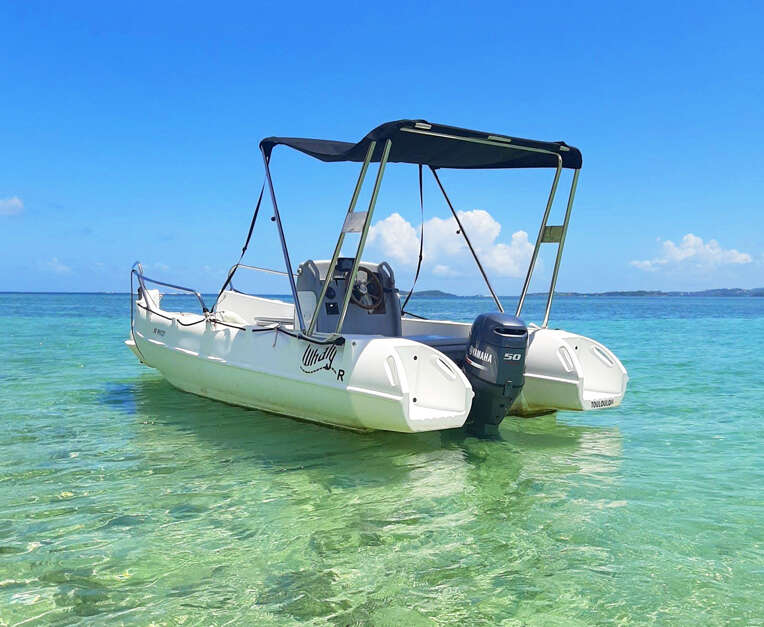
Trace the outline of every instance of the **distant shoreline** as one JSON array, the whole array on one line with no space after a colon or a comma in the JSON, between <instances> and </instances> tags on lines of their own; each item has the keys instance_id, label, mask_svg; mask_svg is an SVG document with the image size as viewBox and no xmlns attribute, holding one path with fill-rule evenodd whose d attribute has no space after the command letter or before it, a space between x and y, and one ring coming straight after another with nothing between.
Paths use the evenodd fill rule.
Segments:
<instances>
[{"instance_id":1,"label":"distant shoreline","mask_svg":"<svg viewBox=\"0 0 764 627\"><path fill-rule=\"evenodd\" d=\"M667 292L656 290L612 291L592 293L572 292L556 292L554 296L571 297L764 297L764 287L751 289L733 288L725 288L696 291L671 291ZM484 295L461 296L437 290L426 290L419 292L415 292L413 297L426 298L452 298L456 299L475 298L491 298ZM529 293L529 297L546 296L546 292ZM500 296L500 298L519 298L516 296Z\"/></svg>"}]
</instances>

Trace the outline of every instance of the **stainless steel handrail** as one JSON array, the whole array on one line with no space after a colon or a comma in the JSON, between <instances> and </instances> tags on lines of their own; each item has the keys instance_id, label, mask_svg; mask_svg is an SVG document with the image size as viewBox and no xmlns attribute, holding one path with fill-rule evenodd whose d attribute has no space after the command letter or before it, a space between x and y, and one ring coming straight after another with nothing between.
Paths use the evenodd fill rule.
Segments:
<instances>
[{"instance_id":1,"label":"stainless steel handrail","mask_svg":"<svg viewBox=\"0 0 764 627\"><path fill-rule=\"evenodd\" d=\"M229 276L233 275L234 271L241 268L249 270L282 276L288 276L286 272L255 266L245 264L237 263L229 269ZM247 292L243 292L235 287L233 280L232 277L227 285L232 291L246 294L250 294ZM214 309L217 310L217 301L214 306ZM295 273L294 278L298 277Z\"/></svg>"},{"instance_id":2,"label":"stainless steel handrail","mask_svg":"<svg viewBox=\"0 0 764 627\"><path fill-rule=\"evenodd\" d=\"M232 266L229 270L229 273L235 269L241 268L256 271L277 275L283 276L287 276L286 272L273 269L250 265L238 263ZM296 276L296 274L292 276Z\"/></svg>"},{"instance_id":3,"label":"stainless steel handrail","mask_svg":"<svg viewBox=\"0 0 764 627\"><path fill-rule=\"evenodd\" d=\"M195 289L177 285L150 278L143 273L142 265L136 261L131 269L131 274L135 274L137 277L140 285L143 290L146 291L146 287L144 281L182 291L196 296L202 308L203 312L209 312L201 294ZM139 270L135 268L138 266Z\"/></svg>"},{"instance_id":4,"label":"stainless steel handrail","mask_svg":"<svg viewBox=\"0 0 764 627\"><path fill-rule=\"evenodd\" d=\"M243 331L249 330L254 333L259 332L266 332L281 333L293 337L306 340L320 345L341 344L345 340L331 336L324 338L314 338L308 337L301 333L296 333L278 323L265 327L257 328L245 327L233 324L211 317L199 292L190 288L152 279L144 275L142 265L136 261L132 266L130 275L131 279L131 336L135 341L133 307L137 306L161 318L175 322L181 326L187 327L202 323L211 323ZM133 276L137 277L142 290L146 290L145 281L191 293L197 296L205 312L204 316L191 322L184 322L177 316L169 316L164 312L153 310L147 300L145 305L135 301L133 297ZM135 347L144 363L146 363L136 341Z\"/></svg>"},{"instance_id":5,"label":"stainless steel handrail","mask_svg":"<svg viewBox=\"0 0 764 627\"><path fill-rule=\"evenodd\" d=\"M239 263L237 263L230 268L228 276L232 277L235 271L241 268L249 270L282 276L287 276L287 273L282 271ZM240 293L252 295L251 293L238 290L234 284L233 278L231 278L228 283L228 287L232 291ZM217 301L213 306L213 310L217 311ZM294 278L298 277L295 273Z\"/></svg>"}]
</instances>

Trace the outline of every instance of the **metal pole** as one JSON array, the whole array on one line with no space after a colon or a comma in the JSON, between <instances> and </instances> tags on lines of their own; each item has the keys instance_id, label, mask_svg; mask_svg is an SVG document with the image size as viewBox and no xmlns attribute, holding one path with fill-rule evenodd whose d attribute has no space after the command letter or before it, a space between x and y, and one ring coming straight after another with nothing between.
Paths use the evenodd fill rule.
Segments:
<instances>
[{"instance_id":1,"label":"metal pole","mask_svg":"<svg viewBox=\"0 0 764 627\"><path fill-rule=\"evenodd\" d=\"M534 249L517 308L515 313L516 317L520 317L537 259L548 219L554 200L562 169L562 159L560 155L557 155L558 159L558 163L543 217L541 223L538 236L537 236Z\"/></svg>"},{"instance_id":2,"label":"metal pole","mask_svg":"<svg viewBox=\"0 0 764 627\"><path fill-rule=\"evenodd\" d=\"M579 175L581 169L577 169L574 173L569 195L563 227L558 249L548 297L542 327L543 328L547 327L560 264L570 217Z\"/></svg>"},{"instance_id":3,"label":"metal pole","mask_svg":"<svg viewBox=\"0 0 764 627\"><path fill-rule=\"evenodd\" d=\"M340 233L325 279L323 283L307 333L308 337L312 335L315 329L318 317L318 313L323 302L328 288L330 284L345 237L344 227ZM355 187L346 216L352 214L356 204L374 151L376 146L376 141L372 141L370 145Z\"/></svg>"},{"instance_id":4,"label":"metal pole","mask_svg":"<svg viewBox=\"0 0 764 627\"><path fill-rule=\"evenodd\" d=\"M381 159L367 213L353 265L346 284L346 292L344 298L343 305L338 322L336 333L339 334L343 326L349 304L352 291L371 222L375 205L392 143L388 138L385 143Z\"/></svg>"},{"instance_id":5,"label":"metal pole","mask_svg":"<svg viewBox=\"0 0 764 627\"><path fill-rule=\"evenodd\" d=\"M500 147L515 150L519 150L554 155L559 155L554 151L509 143L513 139L499 136L490 136L486 139L458 136L414 128L403 127L399 130L406 132L467 142ZM567 149L565 146L562 150Z\"/></svg>"},{"instance_id":6,"label":"metal pole","mask_svg":"<svg viewBox=\"0 0 764 627\"><path fill-rule=\"evenodd\" d=\"M270 171L268 159L264 151L261 146L261 151L263 155L265 169L271 197L278 230L289 280L294 300L294 304L301 332L305 332L305 326L301 308L298 297L290 260L276 199Z\"/></svg>"},{"instance_id":7,"label":"metal pole","mask_svg":"<svg viewBox=\"0 0 764 627\"><path fill-rule=\"evenodd\" d=\"M471 243L447 194L439 178L435 169L431 166L429 166L432 173L445 199L468 246L488 288L500 312L505 312L491 285L487 276Z\"/></svg>"}]
</instances>

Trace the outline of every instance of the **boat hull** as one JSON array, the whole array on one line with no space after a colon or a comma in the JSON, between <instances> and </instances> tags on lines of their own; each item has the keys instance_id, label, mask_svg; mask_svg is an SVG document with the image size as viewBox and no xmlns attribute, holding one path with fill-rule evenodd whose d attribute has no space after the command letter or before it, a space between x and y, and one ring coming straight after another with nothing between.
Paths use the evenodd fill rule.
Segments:
<instances>
[{"instance_id":1,"label":"boat hull","mask_svg":"<svg viewBox=\"0 0 764 627\"><path fill-rule=\"evenodd\" d=\"M435 349L406 339L369 336L346 336L342 346L311 342L275 328L249 327L238 329L188 314L169 319L138 307L128 345L143 363L159 370L169 383L182 390L212 399L316 422L360 430L385 430L401 432L414 432L456 428L463 425L469 412L473 395L470 384L456 364Z\"/></svg>"},{"instance_id":2,"label":"boat hull","mask_svg":"<svg viewBox=\"0 0 764 627\"><path fill-rule=\"evenodd\" d=\"M142 362L158 370L174 387L204 397L315 422L359 430L384 430L410 433L461 427L468 418L474 395L473 388L457 363L444 353L412 338L452 337L454 346L467 345L471 324L442 321L405 320L404 330L411 338L346 334L341 345L309 340L278 324L247 324L246 319L258 318L239 303L238 313L222 311L206 315L162 311L160 293L147 289L135 303L130 338L126 343ZM596 341L573 333L530 325L522 391L509 409L509 415L532 416L559 410L585 411L615 407L621 403L629 380L625 368L613 353ZM290 304L251 298L261 309L267 305L269 315L290 313Z\"/></svg>"}]
</instances>

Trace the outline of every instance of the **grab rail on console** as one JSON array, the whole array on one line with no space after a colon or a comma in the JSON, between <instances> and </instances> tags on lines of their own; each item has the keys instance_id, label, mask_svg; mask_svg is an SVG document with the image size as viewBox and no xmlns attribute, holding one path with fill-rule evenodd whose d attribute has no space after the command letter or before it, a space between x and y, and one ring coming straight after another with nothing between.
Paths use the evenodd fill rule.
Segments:
<instances>
[{"instance_id":1,"label":"grab rail on console","mask_svg":"<svg viewBox=\"0 0 764 627\"><path fill-rule=\"evenodd\" d=\"M236 270L240 268L264 273L282 276L288 276L287 272L267 268L238 263L230 268L228 276L232 277ZM241 291L236 289L233 283L233 278L228 283L232 291L239 292ZM294 278L298 277L295 273Z\"/></svg>"}]
</instances>

